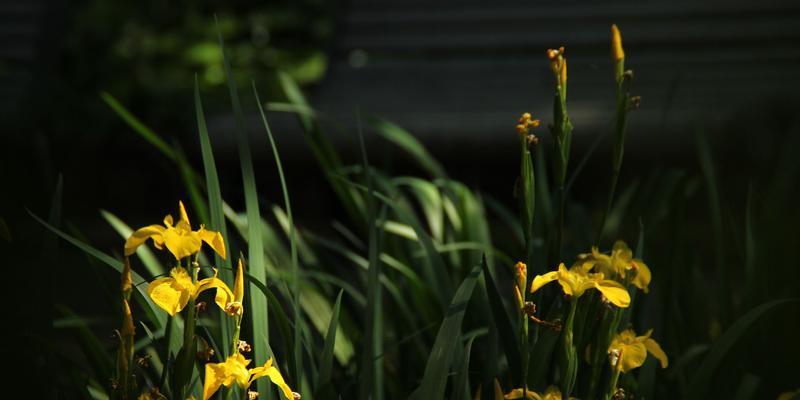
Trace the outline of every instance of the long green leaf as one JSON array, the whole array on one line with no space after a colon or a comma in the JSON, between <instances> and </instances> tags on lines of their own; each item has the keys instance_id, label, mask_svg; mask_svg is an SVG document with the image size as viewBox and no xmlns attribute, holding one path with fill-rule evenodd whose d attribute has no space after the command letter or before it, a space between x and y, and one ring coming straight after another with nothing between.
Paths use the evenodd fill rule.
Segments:
<instances>
[{"instance_id":1,"label":"long green leaf","mask_svg":"<svg viewBox=\"0 0 800 400\"><path fill-rule=\"evenodd\" d=\"M244 189L245 205L248 223L248 246L249 270L254 279L263 284L267 282L261 228L260 230L261 215L259 210L258 197L251 153L247 132L245 128L241 104L236 83L232 74L230 62L225 51L222 35L218 34L219 44L222 51L226 78L234 114L235 128ZM255 360L255 365L263 365L269 357L268 347L269 343L268 306L266 299L255 291L251 281L250 300L252 327L252 335L255 346L253 353ZM263 380L258 380L258 393L271 393L268 383Z\"/></svg>"},{"instance_id":2,"label":"long green leaf","mask_svg":"<svg viewBox=\"0 0 800 400\"><path fill-rule=\"evenodd\" d=\"M296 325L294 333L294 347L293 351L295 358L295 378L298 383L302 377L303 365L302 361L300 336L303 325L303 321L301 317L300 306L300 283L299 266L297 248L297 240L293 218L290 197L279 153L264 111L254 82L251 83L253 91L258 107L262 122L266 131L275 161L281 185L285 208L288 218L290 247L292 264L292 269L293 299L292 303L294 320Z\"/></svg>"},{"instance_id":3,"label":"long green leaf","mask_svg":"<svg viewBox=\"0 0 800 400\"><path fill-rule=\"evenodd\" d=\"M423 374L421 383L417 390L411 395L414 400L443 399L450 369L459 341L454 339L461 337L461 326L468 303L481 272L481 266L477 264L462 282L455 294L438 332Z\"/></svg>"},{"instance_id":4,"label":"long green leaf","mask_svg":"<svg viewBox=\"0 0 800 400\"><path fill-rule=\"evenodd\" d=\"M689 386L692 399L705 399L710 392L712 385L712 380L715 372L727 355L729 351L740 338L763 316L768 312L779 306L791 303L796 303L800 302L800 298L774 300L764 303L752 309L735 321L725 332L722 336L718 338L712 346L708 354L697 369L693 377Z\"/></svg>"},{"instance_id":5,"label":"long green leaf","mask_svg":"<svg viewBox=\"0 0 800 400\"><path fill-rule=\"evenodd\" d=\"M379 279L381 274L381 264L379 258L382 235L382 226L385 220L386 207L382 208L381 216L377 216L374 186L374 176L369 164L364 137L361 127L360 115L357 115L358 133L363 169L367 186L368 256L369 265L368 269L367 292L368 299L365 320L365 330L364 339L367 350L363 352L360 377L359 398L363 400L382 400L384 395L383 380L383 360L379 357L383 352L383 318L382 292Z\"/></svg>"},{"instance_id":6,"label":"long green leaf","mask_svg":"<svg viewBox=\"0 0 800 400\"><path fill-rule=\"evenodd\" d=\"M220 232L223 238L228 238L219 179L212 147L208 132L197 79L195 75L194 97L196 117L204 169L210 218L209 225L210 229ZM218 254L214 253L215 265L222 267L220 278L227 282L233 282L232 265L229 240L225 242L227 258L223 260ZM230 322L227 318L223 318L220 324L220 332L223 345L221 354L227 355L230 341L232 340L232 327Z\"/></svg>"},{"instance_id":7,"label":"long green leaf","mask_svg":"<svg viewBox=\"0 0 800 400\"><path fill-rule=\"evenodd\" d=\"M416 162L430 174L433 178L446 178L447 176L444 169L416 138L407 131L397 125L382 119L376 118L370 119L371 125L375 127L377 133L402 149L412 156Z\"/></svg>"},{"instance_id":8,"label":"long green leaf","mask_svg":"<svg viewBox=\"0 0 800 400\"><path fill-rule=\"evenodd\" d=\"M330 381L333 364L333 359L334 347L336 339L336 332L338 328L339 318L343 289L340 289L333 307L333 311L326 336L320 361L319 373L315 387L317 391L324 385Z\"/></svg>"},{"instance_id":9,"label":"long green leaf","mask_svg":"<svg viewBox=\"0 0 800 400\"><path fill-rule=\"evenodd\" d=\"M31 217L61 238L116 270L121 273L123 268L123 263L89 245L78 240L72 236L67 234L59 229L54 227L34 214L30 210L26 210ZM157 312L156 308L143 288L145 287L142 283L146 282L140 275L132 271L132 280L138 294L137 299L150 320L158 324L159 328L164 327L166 323L166 316L161 312Z\"/></svg>"},{"instance_id":10,"label":"long green leaf","mask_svg":"<svg viewBox=\"0 0 800 400\"><path fill-rule=\"evenodd\" d=\"M515 334L516 330L512 324L502 300L503 296L499 292L497 285L487 263L483 260L482 265L487 294L490 305L490 310L493 322L498 331L500 342L507 359L510 371L521 371L521 363L519 344Z\"/></svg>"}]
</instances>

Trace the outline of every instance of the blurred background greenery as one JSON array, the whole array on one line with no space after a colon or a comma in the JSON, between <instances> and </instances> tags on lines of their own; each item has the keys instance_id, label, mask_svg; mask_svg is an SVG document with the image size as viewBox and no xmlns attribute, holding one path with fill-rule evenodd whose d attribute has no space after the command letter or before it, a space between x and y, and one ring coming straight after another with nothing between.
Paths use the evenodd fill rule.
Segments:
<instances>
[{"instance_id":1,"label":"blurred background greenery","mask_svg":"<svg viewBox=\"0 0 800 400\"><path fill-rule=\"evenodd\" d=\"M235 75L243 88L253 79L272 108L286 100L277 77L282 71L301 84L343 159L357 163L353 134L355 107L398 123L418 137L453 177L513 210L512 190L517 166L513 120L525 110L546 121L550 111L550 81L543 49L566 44L570 63L570 102L576 130L574 160L593 152L575 180L570 196L571 231L592 233L605 199L610 143L608 136L612 90L606 28L613 22L620 24L636 80L633 93L645 96L642 108L632 115L622 183L630 189L620 194L625 217L611 222L619 237L635 243L642 223L656 286L650 324L669 335L665 349L676 358L717 337L738 315L767 300L800 294L800 275L795 250L800 219L796 205L800 169L795 154L800 147L796 92L800 87L800 7L790 2L616 2L603 6L582 1L534 4L513 1L494 6L468 1L451 4L344 1L192 2L38 1L0 5L3 22L0 71L3 130L0 209L2 249L21 293L38 292L29 306L9 309L9 319L21 321L23 342L35 347L42 333L52 336L53 303L64 303L86 315L108 315L111 308L84 294L87 286L104 288L114 277L74 273L92 262L73 249L53 250L60 246L31 221L24 208L46 216L59 173L64 179L63 216L65 226L102 249L119 249L120 240L96 212L108 208L134 226L150 222L187 194L174 165L131 131L98 95L107 91L168 141L182 149L192 165L201 166L191 94L196 75L200 84L220 169L224 172L223 193L236 209L243 208L230 109L216 36L219 31L225 39ZM742 356L722 366L758 380L760 393L768 397L792 384L798 374L796 332L798 307L765 318L735 349ZM310 229L328 229L330 219L345 212L334 196L304 143L295 117L273 112L271 116L286 166L299 222ZM250 133L263 142L253 149L263 204L278 203L280 190L258 122L250 97L243 94ZM396 175L425 173L411 158L378 138L367 140L375 165ZM708 298L705 288L717 285L721 266L731 264L729 304ZM584 251L588 239L576 234L567 241L568 255ZM27 362L39 372L55 362L43 352ZM41 256L52 269L39 269L34 281L25 266ZM25 345L4 348L10 357L28 356ZM510 231L494 229L495 241L512 240ZM59 337L54 342L76 351L71 338ZM548 134L541 132L543 147L549 149ZM670 381L687 389L679 376Z\"/></svg>"}]
</instances>

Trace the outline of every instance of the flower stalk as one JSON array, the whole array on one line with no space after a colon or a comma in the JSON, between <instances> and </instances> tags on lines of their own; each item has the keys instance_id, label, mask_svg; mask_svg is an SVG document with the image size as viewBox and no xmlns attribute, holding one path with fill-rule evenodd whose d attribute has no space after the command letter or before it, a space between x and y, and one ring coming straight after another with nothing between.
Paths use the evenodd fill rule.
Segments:
<instances>
[{"instance_id":1,"label":"flower stalk","mask_svg":"<svg viewBox=\"0 0 800 400\"><path fill-rule=\"evenodd\" d=\"M550 128L554 138L554 168L559 208L557 224L557 236L552 260L560 260L563 244L565 204L565 187L570 151L573 126L567 112L567 62L564 47L557 49L548 49L547 54L555 80L556 86L553 111L553 123Z\"/></svg>"}]
</instances>

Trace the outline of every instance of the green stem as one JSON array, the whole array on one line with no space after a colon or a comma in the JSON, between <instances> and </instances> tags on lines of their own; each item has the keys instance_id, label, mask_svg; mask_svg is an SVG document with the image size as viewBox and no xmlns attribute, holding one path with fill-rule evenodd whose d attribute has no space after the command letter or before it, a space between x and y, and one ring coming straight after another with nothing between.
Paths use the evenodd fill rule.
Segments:
<instances>
[{"instance_id":1,"label":"green stem","mask_svg":"<svg viewBox=\"0 0 800 400\"><path fill-rule=\"evenodd\" d=\"M611 400L616 392L618 381L621 371L621 370L618 366L614 368L614 373L612 376L609 387L609 391L606 395L606 400ZM617 360L618 365L622 360Z\"/></svg>"}]
</instances>

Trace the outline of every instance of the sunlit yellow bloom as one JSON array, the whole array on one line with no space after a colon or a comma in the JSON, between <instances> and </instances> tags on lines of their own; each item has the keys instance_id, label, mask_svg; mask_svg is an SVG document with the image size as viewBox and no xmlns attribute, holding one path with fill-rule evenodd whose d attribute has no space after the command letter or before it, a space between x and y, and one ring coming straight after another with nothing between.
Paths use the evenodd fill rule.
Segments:
<instances>
[{"instance_id":1,"label":"sunlit yellow bloom","mask_svg":"<svg viewBox=\"0 0 800 400\"><path fill-rule=\"evenodd\" d=\"M549 386L546 390L543 395L541 395L529 389L527 390L526 395L526 399L533 400L562 400L562 395L559 389L555 386ZM517 388L508 393L503 397L506 399L521 399L523 396L523 388Z\"/></svg>"},{"instance_id":2,"label":"sunlit yellow bloom","mask_svg":"<svg viewBox=\"0 0 800 400\"><path fill-rule=\"evenodd\" d=\"M243 313L244 285L244 281L243 264L241 259L238 260L237 273L235 278L233 291L231 297L228 296L228 292L218 290L215 300L218 305L228 314L232 316L241 316Z\"/></svg>"},{"instance_id":3,"label":"sunlit yellow bloom","mask_svg":"<svg viewBox=\"0 0 800 400\"><path fill-rule=\"evenodd\" d=\"M624 59L625 55L622 44L622 40L620 32L618 28L614 23L611 27L612 39L612 56L615 61L618 61Z\"/></svg>"},{"instance_id":4,"label":"sunlit yellow bloom","mask_svg":"<svg viewBox=\"0 0 800 400\"><path fill-rule=\"evenodd\" d=\"M202 279L195 283L184 268L180 267L174 267L170 273L170 277L161 277L151 282L148 287L147 291L153 302L166 311L169 315L173 316L182 310L191 299L195 299L204 291L212 289L217 289L215 301L223 311L233 297L233 293L224 282L216 277L216 269L213 277Z\"/></svg>"},{"instance_id":5,"label":"sunlit yellow bloom","mask_svg":"<svg viewBox=\"0 0 800 400\"><path fill-rule=\"evenodd\" d=\"M227 358L225 362L219 363L207 363L205 369L205 378L203 392L203 396L204 400L208 399L218 390L220 386L230 387L235 383L245 392L255 380L266 376L279 388L286 399L293 400L296 396L285 382L280 372L273 364L273 360L271 357L263 366L250 369L246 367L252 360L245 359L243 355L238 353Z\"/></svg>"},{"instance_id":6,"label":"sunlit yellow bloom","mask_svg":"<svg viewBox=\"0 0 800 400\"><path fill-rule=\"evenodd\" d=\"M657 342L649 337L652 335L652 329L646 332L645 335L637 337L633 330L629 329L616 335L609 347L608 351L609 357L612 367L617 368L624 373L641 366L645 361L648 351L660 362L662 368L668 367L668 358Z\"/></svg>"},{"instance_id":7,"label":"sunlit yellow bloom","mask_svg":"<svg viewBox=\"0 0 800 400\"><path fill-rule=\"evenodd\" d=\"M599 251L597 247L593 247L591 255L585 255L583 259L578 261L584 271L587 271L594 267L596 271L604 274L609 277L618 277L623 280L630 279L630 283L647 293L649 290L649 284L652 278L650 268L640 259L634 258L631 250L624 241L616 241L612 249L611 255L604 254Z\"/></svg>"},{"instance_id":8,"label":"sunlit yellow bloom","mask_svg":"<svg viewBox=\"0 0 800 400\"><path fill-rule=\"evenodd\" d=\"M777 400L791 400L800 399L800 389L798 389L798 390L786 392L781 393L778 397Z\"/></svg>"},{"instance_id":9,"label":"sunlit yellow bloom","mask_svg":"<svg viewBox=\"0 0 800 400\"><path fill-rule=\"evenodd\" d=\"M525 263L521 262L517 262L515 266L515 293L518 305L521 310L524 306L524 298L523 294L527 289L527 267Z\"/></svg>"},{"instance_id":10,"label":"sunlit yellow bloom","mask_svg":"<svg viewBox=\"0 0 800 400\"><path fill-rule=\"evenodd\" d=\"M558 49L547 49L547 56L550 61L551 69L555 75L557 80L558 84L562 86L566 84L567 80L567 61L565 57L565 50L563 46Z\"/></svg>"},{"instance_id":11,"label":"sunlit yellow bloom","mask_svg":"<svg viewBox=\"0 0 800 400\"><path fill-rule=\"evenodd\" d=\"M604 279L603 273L590 274L580 268L573 268L568 271L562 262L557 271L552 271L535 277L532 284L531 294L549 282L556 281L560 284L564 293L575 298L580 297L587 289L596 289L601 292L606 299L611 303L622 308L628 307L630 303L630 297L626 289L618 282L612 280Z\"/></svg>"},{"instance_id":12,"label":"sunlit yellow bloom","mask_svg":"<svg viewBox=\"0 0 800 400\"><path fill-rule=\"evenodd\" d=\"M188 216L182 202L179 203L181 218L175 225L171 215L167 215L163 220L164 226L158 225L151 225L141 228L134 232L127 240L124 247L125 257L133 254L139 246L149 239L152 239L154 246L162 250L164 245L178 260L199 252L204 241L217 253L223 258L227 256L223 236L218 232L207 230L201 225L200 230L192 231Z\"/></svg>"}]
</instances>

